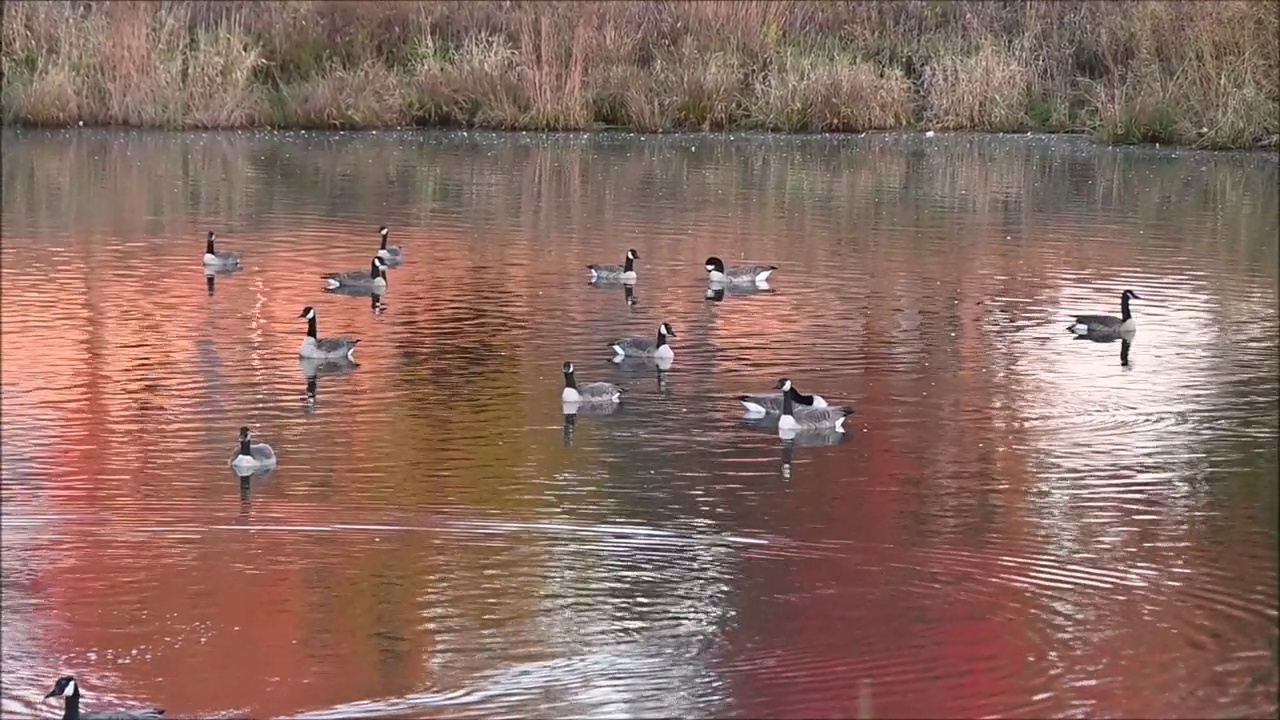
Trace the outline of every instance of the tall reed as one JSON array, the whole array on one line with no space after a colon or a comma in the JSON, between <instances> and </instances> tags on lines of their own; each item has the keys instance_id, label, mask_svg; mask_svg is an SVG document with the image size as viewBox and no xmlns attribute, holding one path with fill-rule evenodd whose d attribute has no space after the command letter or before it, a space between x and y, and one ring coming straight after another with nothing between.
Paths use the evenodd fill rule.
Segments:
<instances>
[{"instance_id":1,"label":"tall reed","mask_svg":"<svg viewBox=\"0 0 1280 720\"><path fill-rule=\"evenodd\" d=\"M489 0L425 2L239 2L213 1L19 2L4 2L1 109L5 123L54 126L77 124L176 128L449 126L544 130L620 127L644 131L750 129L791 132L880 130L922 127L954 130L1092 132L1109 142L1171 142L1220 149L1280 145L1280 5L1271 0L1171 1L1003 0L844 2L821 0L671 0L595 2Z\"/></svg>"}]
</instances>

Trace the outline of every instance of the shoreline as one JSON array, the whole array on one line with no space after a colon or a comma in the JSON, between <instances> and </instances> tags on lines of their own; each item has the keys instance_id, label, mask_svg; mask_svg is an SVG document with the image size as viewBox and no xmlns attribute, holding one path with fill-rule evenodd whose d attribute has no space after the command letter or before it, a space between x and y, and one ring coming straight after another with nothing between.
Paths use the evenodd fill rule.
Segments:
<instances>
[{"instance_id":1,"label":"shoreline","mask_svg":"<svg viewBox=\"0 0 1280 720\"><path fill-rule=\"evenodd\" d=\"M979 0L931 4L889 1L854 5L797 0L719 2L509 3L496 0L358 3L84 3L54 1L5 4L0 122L7 127L122 127L163 129L382 130L407 128L467 131L862 133L866 131L1087 134L1106 145L1156 144L1210 150L1280 148L1280 18L1266 2L1169 0L1124 4L1039 0L1008 7Z\"/></svg>"},{"instance_id":2,"label":"shoreline","mask_svg":"<svg viewBox=\"0 0 1280 720\"><path fill-rule=\"evenodd\" d=\"M854 140L882 137L898 139L954 139L959 137L989 139L1059 140L1097 149L1124 149L1173 152L1190 151L1221 156L1273 156L1280 163L1280 150L1275 146L1267 145L1239 148L1217 149L1156 142L1116 144L1103 141L1091 134L1082 132L1009 132L966 130L935 131L931 136L927 130L911 129L856 132L781 132L749 129L710 131L697 130L637 131L618 127L575 130L531 130L438 126L395 126L356 128L250 127L172 129L168 128L113 125L44 126L5 124L0 126L0 131L16 135L44 133L103 132L135 133L148 135L183 136L215 135L268 137L272 134L322 136L375 136L381 133L458 136L471 135L496 137L513 136L535 136L557 139L614 137L639 141L663 138L736 141L754 139L797 140Z\"/></svg>"}]
</instances>

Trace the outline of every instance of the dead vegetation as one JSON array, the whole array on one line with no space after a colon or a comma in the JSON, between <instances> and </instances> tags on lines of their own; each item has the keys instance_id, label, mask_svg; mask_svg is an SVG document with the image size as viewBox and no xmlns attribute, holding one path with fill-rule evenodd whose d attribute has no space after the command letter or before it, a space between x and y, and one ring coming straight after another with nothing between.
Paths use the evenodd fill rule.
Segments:
<instances>
[{"instance_id":1,"label":"dead vegetation","mask_svg":"<svg viewBox=\"0 0 1280 720\"><path fill-rule=\"evenodd\" d=\"M852 132L922 127L945 130L1093 132L1108 142L1171 142L1226 149L1275 145L1280 137L1280 7L1269 1L1088 2L1083 0L922 2L728 1L517 2L502 0L439 2L4 2L1 105L5 123L54 126L77 124L174 128L447 126L564 131L614 126L643 131L754 129L789 132Z\"/></svg>"}]
</instances>

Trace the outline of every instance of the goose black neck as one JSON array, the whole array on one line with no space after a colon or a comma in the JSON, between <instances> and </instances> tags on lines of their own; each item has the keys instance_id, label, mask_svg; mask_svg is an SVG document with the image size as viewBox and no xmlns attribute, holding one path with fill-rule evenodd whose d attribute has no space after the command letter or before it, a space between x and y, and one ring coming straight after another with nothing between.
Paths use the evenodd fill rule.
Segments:
<instances>
[{"instance_id":1,"label":"goose black neck","mask_svg":"<svg viewBox=\"0 0 1280 720\"><path fill-rule=\"evenodd\" d=\"M624 272L632 272L633 270L634 259L629 255L627 255L624 262Z\"/></svg>"},{"instance_id":2,"label":"goose black neck","mask_svg":"<svg viewBox=\"0 0 1280 720\"><path fill-rule=\"evenodd\" d=\"M666 343L666 335L660 330L657 335L656 344L655 349L664 346Z\"/></svg>"},{"instance_id":3,"label":"goose black neck","mask_svg":"<svg viewBox=\"0 0 1280 720\"><path fill-rule=\"evenodd\" d=\"M1121 303L1122 321L1127 321L1131 319L1130 298L1128 295L1123 295Z\"/></svg>"},{"instance_id":4,"label":"goose black neck","mask_svg":"<svg viewBox=\"0 0 1280 720\"><path fill-rule=\"evenodd\" d=\"M206 249L206 254L214 254L215 251L214 246L214 239L211 235L207 238Z\"/></svg>"},{"instance_id":5,"label":"goose black neck","mask_svg":"<svg viewBox=\"0 0 1280 720\"><path fill-rule=\"evenodd\" d=\"M382 233L380 243L380 250L386 250L387 248L388 237L388 233Z\"/></svg>"},{"instance_id":6,"label":"goose black neck","mask_svg":"<svg viewBox=\"0 0 1280 720\"><path fill-rule=\"evenodd\" d=\"M78 688L76 694L64 698L64 709L63 720L80 720L79 699Z\"/></svg>"},{"instance_id":7,"label":"goose black neck","mask_svg":"<svg viewBox=\"0 0 1280 720\"><path fill-rule=\"evenodd\" d=\"M793 402L808 405L813 405L814 400L812 395L806 395L801 393L792 386L787 394Z\"/></svg>"},{"instance_id":8,"label":"goose black neck","mask_svg":"<svg viewBox=\"0 0 1280 720\"><path fill-rule=\"evenodd\" d=\"M570 370L571 371L564 372L565 386L567 388L576 388L576 381L574 371Z\"/></svg>"},{"instance_id":9,"label":"goose black neck","mask_svg":"<svg viewBox=\"0 0 1280 720\"><path fill-rule=\"evenodd\" d=\"M307 335L313 339L317 339L317 319L313 316L308 319L308 330Z\"/></svg>"},{"instance_id":10,"label":"goose black neck","mask_svg":"<svg viewBox=\"0 0 1280 720\"><path fill-rule=\"evenodd\" d=\"M251 455L250 448L250 438L244 438L240 440L239 455Z\"/></svg>"},{"instance_id":11,"label":"goose black neck","mask_svg":"<svg viewBox=\"0 0 1280 720\"><path fill-rule=\"evenodd\" d=\"M375 280L380 277L380 273L378 265L376 262L371 262L370 271L371 279Z\"/></svg>"},{"instance_id":12,"label":"goose black neck","mask_svg":"<svg viewBox=\"0 0 1280 720\"><path fill-rule=\"evenodd\" d=\"M783 394L782 403L782 415L785 416L793 414L794 407L792 395L794 388L790 388L789 391Z\"/></svg>"}]
</instances>

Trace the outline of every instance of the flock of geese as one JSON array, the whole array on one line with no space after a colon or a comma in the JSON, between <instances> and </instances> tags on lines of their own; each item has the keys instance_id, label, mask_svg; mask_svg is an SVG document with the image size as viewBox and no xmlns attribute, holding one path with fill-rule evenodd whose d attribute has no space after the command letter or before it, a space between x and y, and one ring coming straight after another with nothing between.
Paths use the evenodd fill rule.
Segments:
<instances>
[{"instance_id":1,"label":"flock of geese","mask_svg":"<svg viewBox=\"0 0 1280 720\"><path fill-rule=\"evenodd\" d=\"M749 418L777 417L777 432L785 441L807 431L844 433L844 420L855 411L849 405L831 405L821 395L801 393L790 378L780 378L771 392L737 396ZM388 245L388 227L379 227L380 245L367 270L328 273L321 276L328 291L368 294L377 299L387 289L387 271L403 262L402 248ZM606 381L578 382L573 362L565 361L562 366L564 385L560 396L566 419L576 415L579 409L595 407L611 408L622 401L625 388ZM1066 328L1078 338L1105 341L1124 339L1127 345L1136 329L1129 302L1140 297L1129 289L1121 294L1121 315L1080 315ZM616 364L628 358L642 358L655 363L660 371L668 369L674 361L674 351L668 340L678 337L672 325L662 322L654 337L623 337L606 342ZM307 331L298 349L300 359L315 361L352 361L360 339L346 336L319 337L315 307L306 306L297 317L307 319ZM708 297L729 287L764 289L777 266L755 264L728 266L718 257L708 257L704 264L709 284ZM72 675L59 678L44 699L61 698L64 702L64 720L160 720L164 709L86 713L79 711L80 693L78 683ZM243 478L276 465L276 454L268 443L253 443L253 433L247 425L239 429L239 442L228 463ZM635 249L628 249L622 265L596 264L586 265L592 283L619 283L629 288L638 280L635 265L640 256ZM241 268L241 253L215 249L216 233L209 231L202 263L208 276Z\"/></svg>"}]
</instances>

